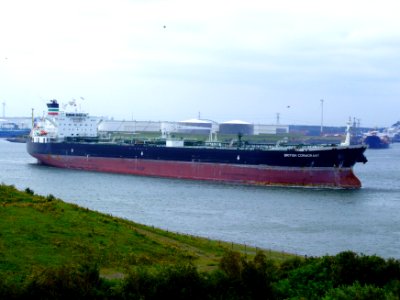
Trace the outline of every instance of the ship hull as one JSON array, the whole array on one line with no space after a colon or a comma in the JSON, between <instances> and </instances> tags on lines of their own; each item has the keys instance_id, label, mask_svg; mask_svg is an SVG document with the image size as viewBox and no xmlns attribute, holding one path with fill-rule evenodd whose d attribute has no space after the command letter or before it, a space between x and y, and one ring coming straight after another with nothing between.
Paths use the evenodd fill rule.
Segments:
<instances>
[{"instance_id":1,"label":"ship hull","mask_svg":"<svg viewBox=\"0 0 400 300\"><path fill-rule=\"evenodd\" d=\"M15 130L0 130L0 138L16 137L25 136L23 135L28 135L30 131L30 129L17 129Z\"/></svg>"},{"instance_id":2,"label":"ship hull","mask_svg":"<svg viewBox=\"0 0 400 300\"><path fill-rule=\"evenodd\" d=\"M389 148L390 145L389 140L382 138L378 136L368 136L364 139L363 143L369 146L368 147L368 148L373 149L385 149Z\"/></svg>"},{"instance_id":3,"label":"ship hull","mask_svg":"<svg viewBox=\"0 0 400 300\"><path fill-rule=\"evenodd\" d=\"M245 158L245 151L233 156L237 163L227 162L211 162L201 161L202 159L182 161L175 159L141 158L142 152L149 152L145 147L137 148L139 152L129 158L126 153L119 152L119 157L109 157L112 155L95 155L95 149L102 146L85 146L86 151L90 150L90 152L80 152L81 145L77 144L67 146L54 144L37 144L28 142L28 152L44 164L56 167L125 174L199 180L235 183L240 184L274 186L295 186L341 188L361 188L361 182L353 172L351 164L347 166L323 166L309 166L309 162L298 165L291 163L276 165L240 163L237 159L240 155ZM293 153L277 153L283 158L295 158ZM161 147L157 151L158 155L164 151L172 151ZM316 153L308 153L305 158L311 158ZM135 152L131 147L130 152ZM181 156L186 156L182 151ZM252 157L256 155L253 152Z\"/></svg>"}]
</instances>

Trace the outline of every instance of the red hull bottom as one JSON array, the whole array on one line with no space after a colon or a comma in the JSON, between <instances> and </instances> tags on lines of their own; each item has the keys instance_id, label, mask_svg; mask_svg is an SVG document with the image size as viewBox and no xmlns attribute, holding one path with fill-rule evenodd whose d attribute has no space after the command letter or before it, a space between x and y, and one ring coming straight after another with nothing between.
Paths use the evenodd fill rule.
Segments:
<instances>
[{"instance_id":1,"label":"red hull bottom","mask_svg":"<svg viewBox=\"0 0 400 300\"><path fill-rule=\"evenodd\" d=\"M338 188L361 188L361 181L354 174L352 168L310 168L288 167L277 167L219 164L192 162L164 161L136 159L104 158L69 156L45 155L36 154L35 156L41 163L52 166L64 168L77 169L124 174L175 178L227 182L252 185L283 186L325 187Z\"/></svg>"}]
</instances>

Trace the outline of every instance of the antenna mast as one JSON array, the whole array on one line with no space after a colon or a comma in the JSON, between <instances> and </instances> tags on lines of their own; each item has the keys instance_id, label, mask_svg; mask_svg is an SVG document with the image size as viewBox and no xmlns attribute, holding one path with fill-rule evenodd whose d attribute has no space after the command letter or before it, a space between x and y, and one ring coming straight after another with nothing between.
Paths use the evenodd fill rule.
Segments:
<instances>
[{"instance_id":1,"label":"antenna mast","mask_svg":"<svg viewBox=\"0 0 400 300\"><path fill-rule=\"evenodd\" d=\"M321 132L321 136L323 133L323 125L324 111L323 112L324 108L324 99L319 100L321 101L321 126L320 130Z\"/></svg>"}]
</instances>

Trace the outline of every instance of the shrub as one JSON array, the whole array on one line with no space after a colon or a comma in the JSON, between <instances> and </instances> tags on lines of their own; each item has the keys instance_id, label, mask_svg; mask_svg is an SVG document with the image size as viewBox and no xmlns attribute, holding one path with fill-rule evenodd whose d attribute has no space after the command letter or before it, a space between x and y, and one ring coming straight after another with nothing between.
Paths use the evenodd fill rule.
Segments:
<instances>
[{"instance_id":1,"label":"shrub","mask_svg":"<svg viewBox=\"0 0 400 300\"><path fill-rule=\"evenodd\" d=\"M335 286L346 285L351 285L356 282L363 284L372 284L381 287L395 279L400 280L400 263L398 260L390 259L386 261L382 258L375 255L370 256L360 255L350 251L346 251L338 254L333 259L332 268L334 284Z\"/></svg>"},{"instance_id":2,"label":"shrub","mask_svg":"<svg viewBox=\"0 0 400 300\"><path fill-rule=\"evenodd\" d=\"M389 299L382 288L377 287L370 285L366 285L362 286L357 282L352 285L335 288L330 290L326 294L322 299L325 300L376 300L385 299L385 300Z\"/></svg>"},{"instance_id":3,"label":"shrub","mask_svg":"<svg viewBox=\"0 0 400 300\"><path fill-rule=\"evenodd\" d=\"M227 274L229 278L234 279L240 279L244 267L243 264L243 260L240 254L240 253L232 251L227 251L223 256L220 261L219 268Z\"/></svg>"},{"instance_id":4,"label":"shrub","mask_svg":"<svg viewBox=\"0 0 400 300\"><path fill-rule=\"evenodd\" d=\"M26 295L30 295L32 298L47 299L83 299L81 298L92 299L99 297L99 290L101 282L97 265L85 264L80 266L62 266L58 268L50 268L36 272L28 280L25 290Z\"/></svg>"},{"instance_id":5,"label":"shrub","mask_svg":"<svg viewBox=\"0 0 400 300\"><path fill-rule=\"evenodd\" d=\"M28 187L25 189L25 192L30 195L34 195L34 191Z\"/></svg>"},{"instance_id":6,"label":"shrub","mask_svg":"<svg viewBox=\"0 0 400 300\"><path fill-rule=\"evenodd\" d=\"M173 299L205 299L205 290L202 278L193 265L178 265L176 266L163 267L159 269L145 269L140 267L133 270L123 281L121 290L124 298L133 299L162 299L166 298Z\"/></svg>"},{"instance_id":7,"label":"shrub","mask_svg":"<svg viewBox=\"0 0 400 300\"><path fill-rule=\"evenodd\" d=\"M47 201L50 202L56 199L54 196L55 195L49 194L46 198Z\"/></svg>"},{"instance_id":8,"label":"shrub","mask_svg":"<svg viewBox=\"0 0 400 300\"><path fill-rule=\"evenodd\" d=\"M295 298L316 299L321 299L325 292L333 287L330 269L326 262L322 259L314 258L307 258L304 263L288 272L286 277L284 277L279 281L274 284L274 289L279 298Z\"/></svg>"},{"instance_id":9,"label":"shrub","mask_svg":"<svg viewBox=\"0 0 400 300\"><path fill-rule=\"evenodd\" d=\"M276 278L277 269L276 268L272 261L268 261L266 257L262 252L258 252L252 261L244 261L244 268L242 272L242 283L247 294L250 299L267 299L271 298L273 294L272 289L272 283Z\"/></svg>"}]
</instances>

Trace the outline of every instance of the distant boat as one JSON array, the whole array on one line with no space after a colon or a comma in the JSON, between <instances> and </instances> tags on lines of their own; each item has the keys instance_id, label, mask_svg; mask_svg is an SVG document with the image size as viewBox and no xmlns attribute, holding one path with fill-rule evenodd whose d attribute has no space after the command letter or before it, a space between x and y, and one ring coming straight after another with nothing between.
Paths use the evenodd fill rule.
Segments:
<instances>
[{"instance_id":1,"label":"distant boat","mask_svg":"<svg viewBox=\"0 0 400 300\"><path fill-rule=\"evenodd\" d=\"M19 136L15 137L10 137L6 138L7 141L15 143L26 143L28 138L28 136Z\"/></svg>"},{"instance_id":2,"label":"distant boat","mask_svg":"<svg viewBox=\"0 0 400 300\"><path fill-rule=\"evenodd\" d=\"M0 122L0 138L4 138L15 137L25 136L29 135L30 131L30 128L22 128L15 123L11 122Z\"/></svg>"},{"instance_id":3,"label":"distant boat","mask_svg":"<svg viewBox=\"0 0 400 300\"><path fill-rule=\"evenodd\" d=\"M390 142L390 140L388 136L377 131L371 131L364 135L363 142L365 144L371 149L384 149L389 148Z\"/></svg>"}]
</instances>

